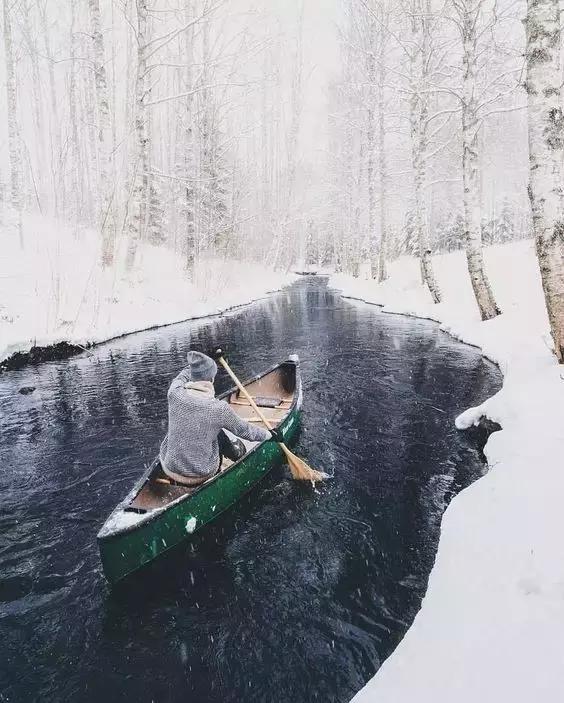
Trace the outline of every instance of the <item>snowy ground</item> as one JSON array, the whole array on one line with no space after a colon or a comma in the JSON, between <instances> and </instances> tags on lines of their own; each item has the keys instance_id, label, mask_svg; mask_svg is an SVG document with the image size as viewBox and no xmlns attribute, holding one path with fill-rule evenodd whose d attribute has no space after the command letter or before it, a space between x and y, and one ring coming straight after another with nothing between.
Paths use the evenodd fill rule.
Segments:
<instances>
[{"instance_id":1,"label":"snowy ground","mask_svg":"<svg viewBox=\"0 0 564 703\"><path fill-rule=\"evenodd\" d=\"M105 272L98 266L99 238L88 232L82 232L77 239L68 227L37 217L28 217L25 221L25 250L21 250L17 236L10 230L0 228L2 255L0 259L0 362L18 351L27 351L34 345L43 346L63 341L82 345L109 339L122 334L219 312L252 301L291 282L293 278L259 265L239 262L206 261L197 269L193 283L188 280L180 262L167 250L146 245L140 250L134 271L125 275L122 265Z\"/></svg>"},{"instance_id":2,"label":"snowy ground","mask_svg":"<svg viewBox=\"0 0 564 703\"><path fill-rule=\"evenodd\" d=\"M501 424L503 430L492 435L485 449L490 472L455 498L444 515L438 552L421 610L400 645L375 676L354 699L355 703L434 703L564 701L564 367L558 366L549 349L551 344L533 243L527 241L487 249L485 253L488 272L503 315L492 321L481 322L472 296L463 254L458 253L435 257L436 271L446 302L434 306L420 284L418 265L413 258L402 258L390 266L390 279L380 287L370 281L334 276L331 283L349 296L384 305L386 311L407 313L438 320L444 329L464 341L480 346L486 356L498 363L505 377L502 390L478 408L469 409L456 420L458 428L468 427L483 415Z\"/></svg>"}]
</instances>

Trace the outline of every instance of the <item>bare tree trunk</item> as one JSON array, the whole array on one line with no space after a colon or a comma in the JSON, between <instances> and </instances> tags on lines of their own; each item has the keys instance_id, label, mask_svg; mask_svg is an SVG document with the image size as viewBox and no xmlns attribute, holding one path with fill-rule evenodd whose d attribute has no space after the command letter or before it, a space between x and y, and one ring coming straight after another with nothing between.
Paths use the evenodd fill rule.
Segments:
<instances>
[{"instance_id":1,"label":"bare tree trunk","mask_svg":"<svg viewBox=\"0 0 564 703\"><path fill-rule=\"evenodd\" d=\"M189 95L182 99L176 112L174 160L174 168L177 181L173 189L175 228L175 236L180 233L180 250L184 260L184 267L189 277L193 274L195 263L195 211L196 185L195 180L196 166L195 162L194 99ZM185 63L185 68L179 73L178 80L179 93L189 92L193 87L192 73L194 33L192 28L187 28L179 39L179 63ZM185 0L184 21L189 22L193 11L190 0Z\"/></svg>"},{"instance_id":2,"label":"bare tree trunk","mask_svg":"<svg viewBox=\"0 0 564 703\"><path fill-rule=\"evenodd\" d=\"M8 128L8 144L10 164L10 183L11 203L17 214L20 245L24 247L22 212L22 197L23 175L20 135L17 114L17 92L13 48L11 28L10 0L3 0L4 42L6 66L6 81Z\"/></svg>"},{"instance_id":3,"label":"bare tree trunk","mask_svg":"<svg viewBox=\"0 0 564 703\"><path fill-rule=\"evenodd\" d=\"M375 102L376 82L375 59L376 29L375 22L371 21L368 29L369 35L368 54L366 59L367 93L366 133L367 167L366 171L368 200L367 207L367 231L366 254L370 262L371 277L376 278L378 239L375 224L375 190L374 175L375 147L374 143L375 119Z\"/></svg>"},{"instance_id":4,"label":"bare tree trunk","mask_svg":"<svg viewBox=\"0 0 564 703\"><path fill-rule=\"evenodd\" d=\"M38 56L39 52L36 42L31 14L32 10L30 0L26 0L21 5L23 23L22 30L25 42L27 46L31 65L31 73L33 89L33 112L36 136L37 152L37 193L38 208L41 213L46 195L45 180L46 163L45 142L43 135L43 113L41 93L41 83Z\"/></svg>"},{"instance_id":5,"label":"bare tree trunk","mask_svg":"<svg viewBox=\"0 0 564 703\"><path fill-rule=\"evenodd\" d=\"M137 12L137 73L135 91L135 124L137 141L135 162L133 170L133 180L134 184L129 222L129 240L126 261L126 269L130 270L133 266L139 242L144 235L146 221L148 189L148 169L149 165L148 152L148 141L146 123L145 89L146 77L146 63L147 23L148 17L147 0L136 0Z\"/></svg>"},{"instance_id":6,"label":"bare tree trunk","mask_svg":"<svg viewBox=\"0 0 564 703\"><path fill-rule=\"evenodd\" d=\"M117 111L116 88L116 60L117 54L116 49L117 43L116 39L115 4L113 1L111 4L111 121L112 143L112 157L111 161L112 171L112 178L114 181L114 193L113 197L114 207L114 213L117 213L117 206L115 189L117 178L116 158L117 146ZM115 223L117 228L117 215L115 215ZM127 9L124 3L124 11Z\"/></svg>"},{"instance_id":7,"label":"bare tree trunk","mask_svg":"<svg viewBox=\"0 0 564 703\"><path fill-rule=\"evenodd\" d=\"M427 285L434 303L441 303L441 294L434 275L428 229L425 212L425 199L426 165L425 160L428 143L428 90L429 28L427 20L423 18L423 9L417 1L413 6L412 34L414 39L410 63L411 81L410 122L412 162L415 196L414 226L418 242L422 281Z\"/></svg>"},{"instance_id":8,"label":"bare tree trunk","mask_svg":"<svg viewBox=\"0 0 564 703\"><path fill-rule=\"evenodd\" d=\"M386 261L387 249L387 204L388 174L386 152L385 127L385 94L386 68L385 64L386 56L386 46L387 34L385 30L380 32L379 49L378 105L378 138L379 160L380 192L380 237L377 266L377 270L372 274L379 282L383 282L387 277Z\"/></svg>"},{"instance_id":9,"label":"bare tree trunk","mask_svg":"<svg viewBox=\"0 0 564 703\"><path fill-rule=\"evenodd\" d=\"M99 0L89 0L89 6L94 64L94 72L98 119L98 159L99 187L100 197L98 205L97 224L102 237L102 264L104 268L112 265L114 254L114 238L115 224L113 212L112 157L112 135L109 102L109 96L106 76L104 39L101 28L101 17Z\"/></svg>"},{"instance_id":10,"label":"bare tree trunk","mask_svg":"<svg viewBox=\"0 0 564 703\"><path fill-rule=\"evenodd\" d=\"M359 278L360 274L362 254L361 214L360 204L363 192L363 180L362 176L364 156L363 140L361 136L358 140L358 162L357 175L355 181L355 186L356 192L353 205L353 236L351 260L351 272L353 277Z\"/></svg>"},{"instance_id":11,"label":"bare tree trunk","mask_svg":"<svg viewBox=\"0 0 564 703\"><path fill-rule=\"evenodd\" d=\"M358 170L354 167L356 155L355 150L355 133L350 120L346 120L344 126L340 167L344 175L344 182L341 183L338 172L335 186L338 191L344 188L344 206L340 217L341 235L341 245L340 268L347 274L353 274L355 267L354 258L356 253L354 249L359 225L355 210L357 205L356 186ZM337 104L345 104L350 107L351 99L351 89L353 69L353 61L351 53L351 48L348 44L344 49L345 53L344 59L343 86L337 94Z\"/></svg>"},{"instance_id":12,"label":"bare tree trunk","mask_svg":"<svg viewBox=\"0 0 564 703\"><path fill-rule=\"evenodd\" d=\"M41 30L43 34L45 56L48 64L50 106L49 117L51 144L51 168L53 195L54 211L57 217L60 213L60 204L65 201L64 192L64 180L61 175L62 169L62 158L59 114L54 67L54 59L52 54L50 33L47 21L47 0L40 8Z\"/></svg>"},{"instance_id":13,"label":"bare tree trunk","mask_svg":"<svg viewBox=\"0 0 564 703\"><path fill-rule=\"evenodd\" d=\"M269 131L272 127L272 114L269 115L269 107L267 103L268 91L269 86L266 80L263 83L261 93L261 131L260 152L258 156L260 167L260 180L261 184L260 199L261 223L265 232L270 224L272 182L271 173L272 163L272 153L270 136ZM266 57L266 70L269 71L272 63L270 53Z\"/></svg>"},{"instance_id":14,"label":"bare tree trunk","mask_svg":"<svg viewBox=\"0 0 564 703\"><path fill-rule=\"evenodd\" d=\"M84 212L90 226L96 227L96 222L100 199L99 186L99 180L96 176L98 172L98 147L96 123L92 116L96 114L95 80L92 70L87 70L82 73L82 82L83 95L81 115L84 126L86 139L83 140L85 155L85 170L86 190L82 201L88 204L88 209ZM81 41L81 51L93 64L92 51L92 43L88 35L79 34Z\"/></svg>"},{"instance_id":15,"label":"bare tree trunk","mask_svg":"<svg viewBox=\"0 0 564 703\"><path fill-rule=\"evenodd\" d=\"M80 208L80 195L83 190L83 185L81 175L82 168L81 159L81 150L78 129L78 111L77 80L78 68L77 64L78 56L78 39L76 25L76 3L71 3L71 22L70 33L71 61L69 83L69 114L71 134L71 151L72 155L71 164L72 173L71 178L73 194L74 211L72 213L72 217L75 223L75 228L78 223Z\"/></svg>"},{"instance_id":16,"label":"bare tree trunk","mask_svg":"<svg viewBox=\"0 0 564 703\"><path fill-rule=\"evenodd\" d=\"M303 106L303 27L304 5L303 1L299 4L297 28L297 40L294 59L291 98L291 114L287 145L287 181L285 209L283 223L277 248L278 258L281 264L288 270L293 264L290 243L290 223L295 214L296 176L298 157L298 146Z\"/></svg>"},{"instance_id":17,"label":"bare tree trunk","mask_svg":"<svg viewBox=\"0 0 564 703\"><path fill-rule=\"evenodd\" d=\"M558 0L528 0L526 22L527 44L527 66L526 89L528 97L529 185L528 189L531 205L535 238L544 294L556 355L560 363L564 363L564 208L562 163L564 148L564 117L562 112L561 77L561 47L560 11Z\"/></svg>"},{"instance_id":18,"label":"bare tree trunk","mask_svg":"<svg viewBox=\"0 0 564 703\"><path fill-rule=\"evenodd\" d=\"M463 141L463 164L464 208L466 239L466 253L469 273L473 289L480 312L482 320L491 319L500 313L485 271L483 258L481 228L479 149L479 125L476 96L477 26L483 0L466 0L462 3L463 63L462 137Z\"/></svg>"},{"instance_id":19,"label":"bare tree trunk","mask_svg":"<svg viewBox=\"0 0 564 703\"><path fill-rule=\"evenodd\" d=\"M132 86L133 44L135 40L128 31L126 40L125 53L126 59L125 80L125 84L123 92L123 108L124 122L127 136L124 141L122 149L123 153L121 164L122 176L125 184L124 191L126 195L125 210L126 218L129 205L129 195L133 179L133 175L134 165L131 158L131 142L134 141L128 137L132 131L133 114L133 99L134 101ZM130 23L131 21L130 17L132 13L132 0L124 0L124 14ZM123 206L122 202L119 206Z\"/></svg>"}]
</instances>

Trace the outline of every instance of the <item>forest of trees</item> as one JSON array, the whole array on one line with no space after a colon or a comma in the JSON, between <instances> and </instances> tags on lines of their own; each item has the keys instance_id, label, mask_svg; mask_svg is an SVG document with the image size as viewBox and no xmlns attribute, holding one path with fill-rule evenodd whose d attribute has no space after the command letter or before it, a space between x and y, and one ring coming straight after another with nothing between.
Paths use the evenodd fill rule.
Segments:
<instances>
[{"instance_id":1,"label":"forest of trees","mask_svg":"<svg viewBox=\"0 0 564 703\"><path fill-rule=\"evenodd\" d=\"M332 164L335 211L333 219L333 254L336 268L359 276L360 262L371 261L371 276L379 281L386 279L386 260L404 252L419 256L422 280L436 304L443 298L431 261L433 252L465 248L470 278L482 319L491 319L500 313L484 262L481 244L502 243L535 234L547 307L558 359L564 358L564 259L563 196L561 174L563 150L561 17L558 0L531 0L527 3L502 0L352 0L345 4L345 18L341 31L342 75L332 86ZM492 170L483 173L497 142L503 145L520 177L512 203L502 183L496 200L486 203L486 179L492 180ZM522 169L523 156L529 159L529 169Z\"/></svg>"},{"instance_id":2,"label":"forest of trees","mask_svg":"<svg viewBox=\"0 0 564 703\"><path fill-rule=\"evenodd\" d=\"M293 86L299 71L291 63L299 58L299 30L286 34L266 12L249 12L246 3L235 0L179 0L173 4L142 0L3 0L3 28L5 65L8 168L1 171L1 196L11 204L25 246L21 213L29 210L76 224L77 233L83 227L95 228L101 234L103 266L111 266L118 251L125 248L124 265L132 269L140 241L169 247L183 258L188 271L200 257L209 253L226 256L271 254L273 264L289 266L289 251L282 241L287 235L294 191L300 86Z\"/></svg>"},{"instance_id":3,"label":"forest of trees","mask_svg":"<svg viewBox=\"0 0 564 703\"><path fill-rule=\"evenodd\" d=\"M386 280L387 262L406 252L420 257L422 280L437 304L443 297L433 264L433 253L465 249L472 288L483 320L500 313L484 262L481 245L535 236L552 331L559 359L564 356L564 297L562 199L562 50L559 3L553 0L341 0L335 18L338 67L326 80L326 102L317 115L320 142L314 146L304 127L304 116L315 75L316 47L303 40L307 1L277 4L285 9L285 23L264 3L258 8L243 0L67 0L2 0L6 129L0 194L11 222L25 248L24 212L34 212L73 223L78 237L85 227L99 232L102 266L133 270L141 242L169 248L181 258L188 276L202 257L251 258L288 270L299 263L325 265L358 277L368 263L372 279Z\"/></svg>"}]
</instances>

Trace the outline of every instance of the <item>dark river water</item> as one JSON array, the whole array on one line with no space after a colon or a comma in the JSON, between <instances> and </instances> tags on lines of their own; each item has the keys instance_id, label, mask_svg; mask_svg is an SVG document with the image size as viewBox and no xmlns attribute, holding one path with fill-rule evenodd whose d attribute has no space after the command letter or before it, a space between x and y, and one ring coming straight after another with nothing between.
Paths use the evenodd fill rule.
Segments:
<instances>
[{"instance_id":1,"label":"dark river water","mask_svg":"<svg viewBox=\"0 0 564 703\"><path fill-rule=\"evenodd\" d=\"M0 374L0 701L266 702L347 701L375 672L403 636L419 608L435 556L442 514L451 497L485 471L477 442L454 429L454 416L500 389L501 374L473 348L455 342L430 322L383 314L377 308L343 300L319 279L310 279L232 315L140 333L96 348L92 354ZM297 351L301 358L304 387L303 428L296 452L335 477L316 488L291 481L287 468L276 469L244 500L200 536L111 593L101 572L95 537L103 521L156 453L165 429L167 387L191 347L204 351L219 343L227 347L234 370L247 377ZM37 389L26 396L18 392L25 386ZM220 390L228 385L223 374L217 384Z\"/></svg>"}]
</instances>

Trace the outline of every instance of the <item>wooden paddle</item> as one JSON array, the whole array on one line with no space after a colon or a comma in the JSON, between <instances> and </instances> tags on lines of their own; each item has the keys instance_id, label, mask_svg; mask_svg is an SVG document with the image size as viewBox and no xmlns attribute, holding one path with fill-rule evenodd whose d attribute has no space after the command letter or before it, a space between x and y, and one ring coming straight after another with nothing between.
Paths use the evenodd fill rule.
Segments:
<instances>
[{"instance_id":1,"label":"wooden paddle","mask_svg":"<svg viewBox=\"0 0 564 703\"><path fill-rule=\"evenodd\" d=\"M305 480L313 482L320 481L328 477L325 473L312 469L301 459L291 452L284 443L279 443L280 448L284 453L294 479L299 480ZM273 430L272 426L268 420L256 404L252 397L236 376L223 356L222 350L218 349L215 353L214 356L234 382L239 390L246 398L255 412L268 430Z\"/></svg>"}]
</instances>

